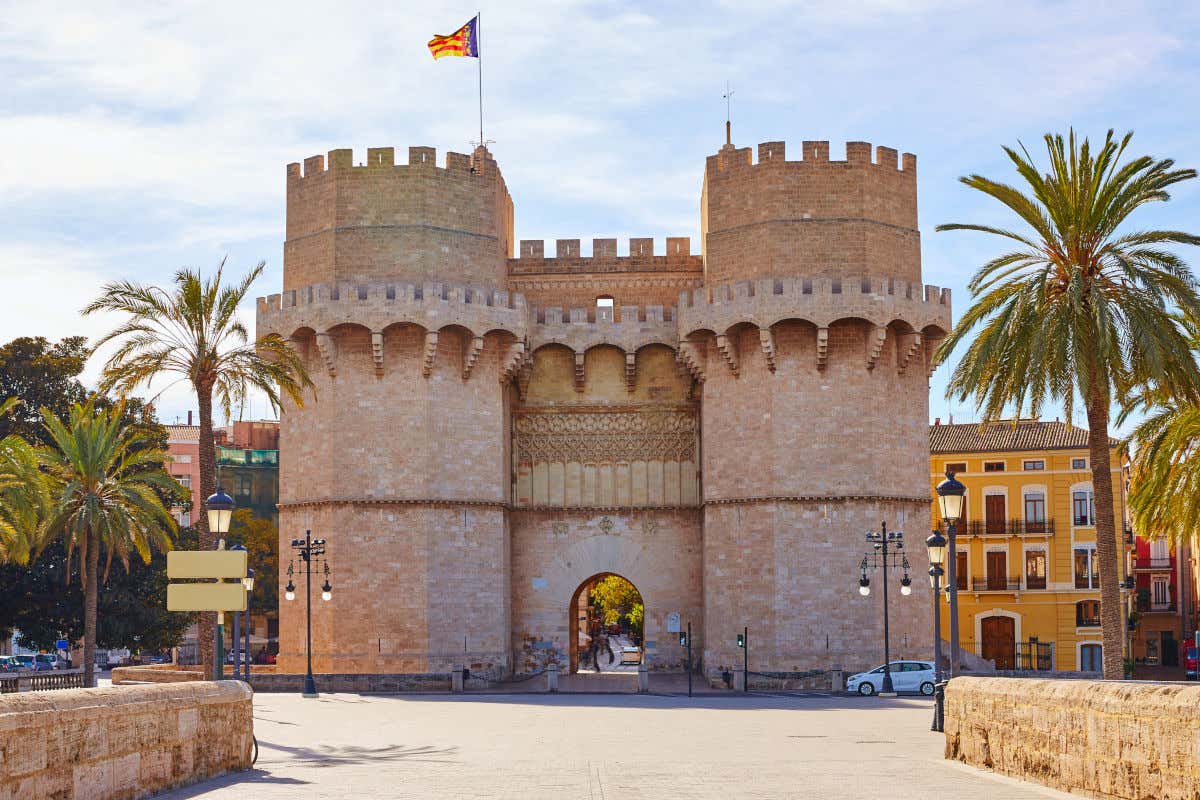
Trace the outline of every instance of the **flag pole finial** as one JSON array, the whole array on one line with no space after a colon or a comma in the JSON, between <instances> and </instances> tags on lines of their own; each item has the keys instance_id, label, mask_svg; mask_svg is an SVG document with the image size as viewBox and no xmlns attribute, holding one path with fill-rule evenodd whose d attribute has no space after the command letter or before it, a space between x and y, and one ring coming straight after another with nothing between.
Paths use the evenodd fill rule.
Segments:
<instances>
[{"instance_id":1,"label":"flag pole finial","mask_svg":"<svg viewBox=\"0 0 1200 800\"><path fill-rule=\"evenodd\" d=\"M726 139L725 146L732 146L731 139L731 97L734 92L731 88L729 81L726 81L725 93L722 98L726 100L727 112L725 125Z\"/></svg>"}]
</instances>

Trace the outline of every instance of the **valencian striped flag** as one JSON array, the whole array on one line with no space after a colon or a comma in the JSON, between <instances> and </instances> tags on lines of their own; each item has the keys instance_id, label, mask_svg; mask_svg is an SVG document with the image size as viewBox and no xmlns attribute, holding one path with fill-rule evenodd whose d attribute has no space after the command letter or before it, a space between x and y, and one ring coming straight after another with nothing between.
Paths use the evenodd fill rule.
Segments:
<instances>
[{"instance_id":1,"label":"valencian striped flag","mask_svg":"<svg viewBox=\"0 0 1200 800\"><path fill-rule=\"evenodd\" d=\"M479 58L478 39L478 15L452 34L446 35L437 35L428 42L428 46L435 60L447 56L470 57Z\"/></svg>"}]
</instances>

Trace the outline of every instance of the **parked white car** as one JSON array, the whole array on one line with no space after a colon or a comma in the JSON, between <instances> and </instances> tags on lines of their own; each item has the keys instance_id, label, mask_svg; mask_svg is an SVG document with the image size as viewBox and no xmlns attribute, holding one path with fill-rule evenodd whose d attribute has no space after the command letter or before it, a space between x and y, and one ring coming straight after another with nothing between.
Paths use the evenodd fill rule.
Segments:
<instances>
[{"instance_id":1,"label":"parked white car","mask_svg":"<svg viewBox=\"0 0 1200 800\"><path fill-rule=\"evenodd\" d=\"M896 692L917 692L926 696L934 695L935 688L935 677L934 666L931 662L909 661L895 661L889 663L893 687ZM881 666L867 672L851 675L847 680L846 688L848 692L856 692L865 696L870 696L882 691L885 667Z\"/></svg>"}]
</instances>

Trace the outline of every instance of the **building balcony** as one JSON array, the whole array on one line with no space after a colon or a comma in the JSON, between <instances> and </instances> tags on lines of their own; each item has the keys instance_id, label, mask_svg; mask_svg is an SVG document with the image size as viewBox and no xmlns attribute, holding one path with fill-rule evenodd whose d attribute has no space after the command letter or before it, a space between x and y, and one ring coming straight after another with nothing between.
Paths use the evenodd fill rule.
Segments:
<instances>
[{"instance_id":1,"label":"building balcony","mask_svg":"<svg viewBox=\"0 0 1200 800\"><path fill-rule=\"evenodd\" d=\"M1134 558L1134 569L1139 572L1156 571L1169 571L1173 569L1173 559L1169 557L1165 558L1146 558Z\"/></svg>"},{"instance_id":2,"label":"building balcony","mask_svg":"<svg viewBox=\"0 0 1200 800\"><path fill-rule=\"evenodd\" d=\"M1139 613L1147 614L1162 613L1174 614L1178 611L1176 602L1157 603L1139 598L1137 604L1137 609Z\"/></svg>"},{"instance_id":3,"label":"building balcony","mask_svg":"<svg viewBox=\"0 0 1200 800\"><path fill-rule=\"evenodd\" d=\"M977 592L1014 592L1022 590L1022 583L1019 577L991 576L984 578L975 578L971 580L972 591Z\"/></svg>"},{"instance_id":4,"label":"building balcony","mask_svg":"<svg viewBox=\"0 0 1200 800\"><path fill-rule=\"evenodd\" d=\"M972 520L958 525L958 532L970 536L1032 536L1037 537L1054 535L1055 529L1054 520L1029 521L1021 519L1001 519L997 520ZM944 525L940 529L945 536Z\"/></svg>"}]
</instances>

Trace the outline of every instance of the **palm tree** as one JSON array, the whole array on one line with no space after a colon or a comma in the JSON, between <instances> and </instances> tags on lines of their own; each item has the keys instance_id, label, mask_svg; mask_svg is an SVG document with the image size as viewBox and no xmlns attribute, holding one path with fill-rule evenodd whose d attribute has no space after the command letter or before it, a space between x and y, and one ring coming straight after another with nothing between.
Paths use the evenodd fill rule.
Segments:
<instances>
[{"instance_id":1,"label":"palm tree","mask_svg":"<svg viewBox=\"0 0 1200 800\"><path fill-rule=\"evenodd\" d=\"M1167 247L1200 244L1200 236L1172 230L1127 231L1124 227L1133 212L1147 203L1169 200L1168 186L1196 177L1196 170L1174 168L1174 161L1143 156L1122 162L1132 133L1116 140L1111 130L1097 151L1070 135L1045 135L1049 171L1041 173L1026 149L1004 148L1023 183L1021 189L974 174L959 180L1001 202L1029 228L1023 232L979 224L941 224L937 230L972 230L1000 236L1017 247L981 266L968 285L975 301L934 355L937 362L947 359L960 343L969 343L948 384L948 395L963 400L973 395L984 422L998 420L1007 409L1038 415L1046 402L1062 402L1070 420L1078 396L1086 409L1095 509L1100 579L1104 677L1123 676L1122 626L1108 426L1113 397L1124 398L1138 386L1152 383L1177 396L1195 396L1200 379L1189 346L1188 321L1200 319L1195 279L1184 262Z\"/></svg>"},{"instance_id":2,"label":"palm tree","mask_svg":"<svg viewBox=\"0 0 1200 800\"><path fill-rule=\"evenodd\" d=\"M139 386L169 373L191 383L197 397L199 413L200 497L207 498L216 491L216 470L212 410L214 397L228 419L234 405L241 405L252 388L262 391L277 411L281 392L301 407L304 389L312 386L303 362L287 340L273 333L250 343L247 330L237 318L237 309L266 265L261 261L238 284L222 285L224 259L208 280L197 271L185 268L175 273L171 290L124 281L106 285L101 296L83 310L84 315L100 311L114 311L128 315L127 322L97 341L97 347L114 340L120 344L104 366L101 383L104 390L114 389L126 397ZM202 666L211 676L216 616L206 613L200 617L199 652ZM199 515L200 549L210 549L216 544L208 529L206 514Z\"/></svg>"},{"instance_id":3,"label":"palm tree","mask_svg":"<svg viewBox=\"0 0 1200 800\"><path fill-rule=\"evenodd\" d=\"M1122 411L1122 418L1141 412L1147 414L1130 436L1127 448L1131 458L1129 504L1136 529L1147 539L1163 538L1175 544L1186 543L1195 537L1200 519L1200 460L1200 403L1174 399L1148 389Z\"/></svg>"},{"instance_id":4,"label":"palm tree","mask_svg":"<svg viewBox=\"0 0 1200 800\"><path fill-rule=\"evenodd\" d=\"M135 552L148 564L152 547L164 552L170 549L175 525L155 490L169 488L173 479L161 468L169 454L151 447L146 433L123 423L123 406L99 411L93 401L72 406L66 423L43 409L43 423L53 446L38 448L39 460L45 472L50 497L49 512L45 526L46 537L62 537L67 545L68 563L74 548L80 551L80 576L85 592L83 669L85 686L94 687L93 671L96 641L100 550L106 551L105 575L115 555L127 569L130 552Z\"/></svg>"},{"instance_id":5,"label":"palm tree","mask_svg":"<svg viewBox=\"0 0 1200 800\"><path fill-rule=\"evenodd\" d=\"M0 439L0 563L26 564L37 548L42 523L45 517L47 499L45 483L39 469L35 450L28 442L14 434ZM0 403L0 417L10 413L19 403L18 398L9 398Z\"/></svg>"}]
</instances>

